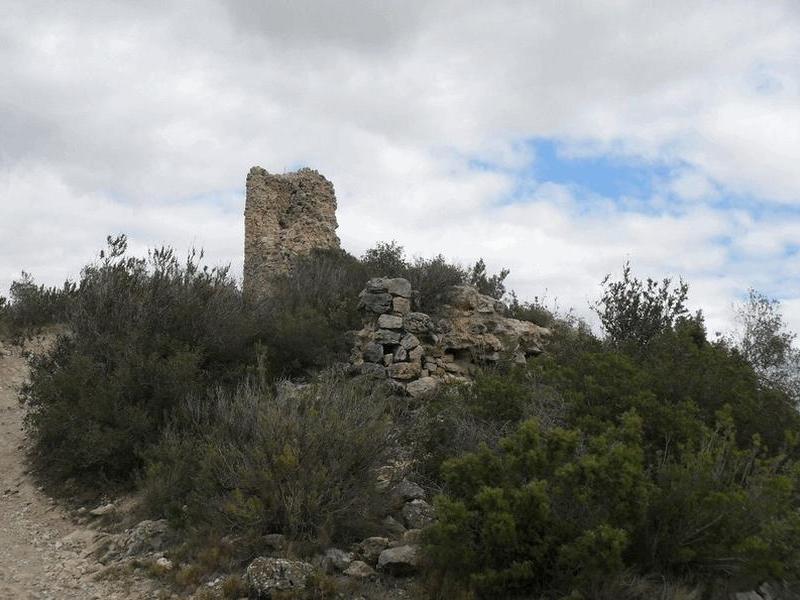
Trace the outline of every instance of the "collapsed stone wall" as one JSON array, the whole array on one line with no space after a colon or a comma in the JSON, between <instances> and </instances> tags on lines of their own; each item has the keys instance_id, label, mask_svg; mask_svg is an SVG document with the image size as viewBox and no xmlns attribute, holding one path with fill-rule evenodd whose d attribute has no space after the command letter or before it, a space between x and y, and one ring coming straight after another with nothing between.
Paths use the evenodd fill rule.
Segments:
<instances>
[{"instance_id":1,"label":"collapsed stone wall","mask_svg":"<svg viewBox=\"0 0 800 600\"><path fill-rule=\"evenodd\" d=\"M433 391L441 382L468 381L477 368L506 359L523 364L527 357L541 354L544 340L550 333L547 329L528 322L506 317L503 303L479 292L475 287L463 285L452 287L442 294L440 304L432 314L412 311L412 286L408 280L400 278L376 278L368 281L359 298L364 317L363 327L357 334L350 361L360 372L388 378L413 397L423 396Z\"/></svg>"},{"instance_id":2,"label":"collapsed stone wall","mask_svg":"<svg viewBox=\"0 0 800 600\"><path fill-rule=\"evenodd\" d=\"M246 294L258 297L269 293L271 281L277 276L288 272L295 257L305 255L316 249L335 249L340 247L337 235L336 199L332 183L315 170L305 168L292 173L280 174L270 174L265 169L255 166L248 172L246 184L244 271L243 287Z\"/></svg>"}]
</instances>

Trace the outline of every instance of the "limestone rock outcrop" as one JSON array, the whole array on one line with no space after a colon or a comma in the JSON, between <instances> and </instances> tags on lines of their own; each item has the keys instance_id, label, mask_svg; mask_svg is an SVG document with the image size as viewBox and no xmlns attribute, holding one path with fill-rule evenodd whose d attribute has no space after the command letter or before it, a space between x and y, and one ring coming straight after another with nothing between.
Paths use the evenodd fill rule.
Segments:
<instances>
[{"instance_id":1,"label":"limestone rock outcrop","mask_svg":"<svg viewBox=\"0 0 800 600\"><path fill-rule=\"evenodd\" d=\"M401 278L375 278L368 281L359 298L364 327L356 334L356 342L351 355L351 363L364 374L390 378L397 387L414 397L421 397L431 393L442 382L468 380L478 366L498 363L504 359L524 363L527 357L542 353L544 339L551 333L547 329L526 321L505 317L506 308L502 302L481 293L474 287L465 285L451 287L441 295L439 306L429 314L411 310L412 289L408 281Z\"/></svg>"},{"instance_id":2,"label":"limestone rock outcrop","mask_svg":"<svg viewBox=\"0 0 800 600\"><path fill-rule=\"evenodd\" d=\"M288 272L295 257L309 254L316 249L339 249L339 240L337 236L336 199L332 183L314 169L301 169L295 172L283 174L271 174L260 167L253 167L247 175L245 215L244 292L252 297L261 297L269 293L270 283L276 277Z\"/></svg>"},{"instance_id":3,"label":"limestone rock outcrop","mask_svg":"<svg viewBox=\"0 0 800 600\"><path fill-rule=\"evenodd\" d=\"M251 562L246 571L246 577L251 590L261 598L272 598L276 593L285 592L297 592L305 589L308 579L315 571L311 564L300 561L268 557L258 557Z\"/></svg>"}]
</instances>

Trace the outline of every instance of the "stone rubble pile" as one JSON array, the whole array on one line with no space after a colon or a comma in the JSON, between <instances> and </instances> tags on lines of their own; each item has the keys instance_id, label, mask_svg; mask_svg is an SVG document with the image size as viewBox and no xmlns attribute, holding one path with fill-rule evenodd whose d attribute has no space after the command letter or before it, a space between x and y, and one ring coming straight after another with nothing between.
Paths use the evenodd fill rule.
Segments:
<instances>
[{"instance_id":1,"label":"stone rubble pile","mask_svg":"<svg viewBox=\"0 0 800 600\"><path fill-rule=\"evenodd\" d=\"M506 307L498 300L479 293L477 289L468 285L453 286L442 295L440 304L432 314L413 311L413 289L406 278L371 278L359 297L359 306L364 315L363 327L356 335L356 342L351 355L351 363L362 373L391 379L395 385L413 397L420 397L430 393L442 382L468 381L477 367L507 359L523 364L527 357L541 354L544 339L551 333L547 329L528 322L505 317Z\"/></svg>"},{"instance_id":2,"label":"stone rubble pile","mask_svg":"<svg viewBox=\"0 0 800 600\"><path fill-rule=\"evenodd\" d=\"M389 496L392 513L386 518L394 525L387 529L386 536L372 536L352 545L347 550L331 547L310 562L288 559L286 555L288 547L286 539L282 534L270 534L263 539L272 550L272 556L260 556L252 561L246 571L245 581L250 591L259 597L268 598L274 597L280 592L300 592L306 588L311 576L316 573L322 573L359 580L378 580L386 576L402 578L418 574L421 564L420 542L422 529L435 521L434 507L426 502L426 492L416 483L403 479L391 489Z\"/></svg>"}]
</instances>

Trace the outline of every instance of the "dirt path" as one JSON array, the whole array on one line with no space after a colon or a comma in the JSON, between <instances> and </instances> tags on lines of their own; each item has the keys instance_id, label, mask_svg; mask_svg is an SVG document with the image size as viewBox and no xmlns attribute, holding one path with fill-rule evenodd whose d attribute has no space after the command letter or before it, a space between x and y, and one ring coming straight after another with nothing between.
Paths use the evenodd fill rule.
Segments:
<instances>
[{"instance_id":1,"label":"dirt path","mask_svg":"<svg viewBox=\"0 0 800 600\"><path fill-rule=\"evenodd\" d=\"M158 597L144 583L113 581L97 577L104 567L85 553L98 534L94 530L77 527L55 503L41 492L27 474L24 459L24 434L22 427L24 412L18 401L18 387L27 375L27 366L19 348L0 344L0 600L86 600L91 599L114 600L129 600Z\"/></svg>"}]
</instances>

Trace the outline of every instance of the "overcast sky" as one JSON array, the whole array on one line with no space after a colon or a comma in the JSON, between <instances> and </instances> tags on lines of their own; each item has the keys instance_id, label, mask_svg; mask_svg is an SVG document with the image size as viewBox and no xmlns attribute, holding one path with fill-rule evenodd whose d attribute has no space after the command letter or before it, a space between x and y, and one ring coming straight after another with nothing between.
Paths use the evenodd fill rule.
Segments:
<instances>
[{"instance_id":1,"label":"overcast sky","mask_svg":"<svg viewBox=\"0 0 800 600\"><path fill-rule=\"evenodd\" d=\"M0 1L0 294L24 268L45 284L63 281L96 255L108 234L126 232L137 252L155 244L205 247L208 260L242 269L244 177L252 164L277 173L305 166L316 168L334 183L339 203L339 234L346 249L358 255L378 240L398 240L411 255L443 254L465 263L483 256L491 268L510 267L509 285L525 298L546 294L584 314L605 272L617 272L628 258L639 275L682 275L691 285L692 306L704 308L713 330L728 327L731 304L752 286L782 300L794 329L800 327L800 2L600 1L245 1Z\"/></svg>"}]
</instances>

